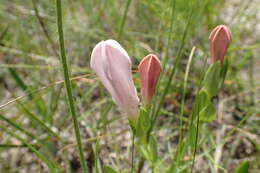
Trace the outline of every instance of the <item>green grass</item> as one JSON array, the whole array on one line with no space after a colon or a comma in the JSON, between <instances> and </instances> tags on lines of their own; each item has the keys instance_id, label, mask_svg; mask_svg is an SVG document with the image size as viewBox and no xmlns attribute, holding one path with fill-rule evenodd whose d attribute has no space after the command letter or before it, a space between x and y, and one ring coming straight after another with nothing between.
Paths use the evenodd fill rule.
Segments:
<instances>
[{"instance_id":1,"label":"green grass","mask_svg":"<svg viewBox=\"0 0 260 173\"><path fill-rule=\"evenodd\" d=\"M150 132L157 140L159 158L154 166L154 172L191 172L194 151L186 138L188 132L193 102L208 65L206 61L210 54L208 37L211 30L217 25L222 23L228 25L233 33L233 41L227 57L231 65L223 88L213 101L218 109L218 119L208 123L200 124L194 163L193 172L233 172L245 161L249 161L249 171L254 172L260 169L259 117L260 113L259 52L259 15L260 3L255 0L240 1L237 6L233 1L197 0L99 0L61 0L62 14L58 13L60 23L57 28L56 2L52 0L39 1L35 0L27 1L14 0L10 1L0 0L0 111L0 173L25 172L83 172L82 162L93 172L103 172L108 171L129 172L131 165L131 145L130 130L126 117L122 116L105 89L89 66L91 51L100 40L117 39L128 52L132 59L134 72L143 56L154 52L161 60L164 65L164 71L161 77L154 101L155 105L152 114L154 125ZM140 152L135 151L135 169L145 173L152 169L147 161L143 162ZM135 71L133 75L136 88L140 91L139 75ZM62 58L58 57L61 52ZM76 132L74 135L74 124Z\"/></svg>"}]
</instances>

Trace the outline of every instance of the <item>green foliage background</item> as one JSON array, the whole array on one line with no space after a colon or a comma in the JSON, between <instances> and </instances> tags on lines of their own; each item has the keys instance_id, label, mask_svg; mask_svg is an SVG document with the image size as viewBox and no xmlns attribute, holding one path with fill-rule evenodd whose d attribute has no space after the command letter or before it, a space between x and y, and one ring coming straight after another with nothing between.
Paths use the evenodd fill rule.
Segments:
<instances>
[{"instance_id":1,"label":"green foliage background","mask_svg":"<svg viewBox=\"0 0 260 173\"><path fill-rule=\"evenodd\" d=\"M217 0L132 0L128 9L121 35L119 40L120 31L127 0L62 0L65 45L71 76L78 77L72 81L72 86L77 112L79 118L85 156L94 171L99 172L102 167L109 165L120 172L127 172L130 166L129 155L131 148L131 140L129 136L129 129L126 118L119 114L110 97L102 85L98 81L89 66L90 55L93 48L99 41L109 39L117 39L128 52L132 59L134 71L142 58L149 53L155 53L161 60L166 62L166 71L161 77L161 82L157 92L159 96L163 94L163 89L167 81L169 70L173 65L176 71L165 99L153 133L158 138L159 154L161 158L161 169L170 164L178 143L181 108L183 104L184 123L188 123L195 96L199 88L199 84L208 66L206 62L210 55L208 37L211 30L219 24L225 24L231 28L233 35L233 40L227 57L231 66L226 79L224 87L217 98L213 98L219 114L216 120L201 126L194 172L231 172L237 168L242 161L249 160L251 173L260 169L259 138L260 111L259 80L260 29L259 22L260 3L256 0ZM67 104L65 89L62 82L63 77L58 55L59 53L55 0L0 0L0 146L0 172L48 172L46 165L65 172L80 172L78 157L73 130L72 121ZM193 47L196 47L190 68L186 86L183 82L189 56ZM178 172L189 171L191 155L187 155ZM134 81L139 91L140 83L138 74L134 73ZM185 86L186 88L185 100L182 104L182 93ZM221 152L221 159L216 162L217 152ZM141 159L137 155L136 164Z\"/></svg>"}]
</instances>

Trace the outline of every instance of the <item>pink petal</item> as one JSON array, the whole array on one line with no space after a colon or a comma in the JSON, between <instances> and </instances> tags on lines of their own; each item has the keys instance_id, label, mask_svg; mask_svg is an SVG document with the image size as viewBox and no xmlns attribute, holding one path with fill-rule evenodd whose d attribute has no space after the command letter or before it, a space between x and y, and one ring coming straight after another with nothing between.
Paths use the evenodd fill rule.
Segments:
<instances>
[{"instance_id":1,"label":"pink petal","mask_svg":"<svg viewBox=\"0 0 260 173\"><path fill-rule=\"evenodd\" d=\"M214 28L209 37L209 38L211 42L211 56L212 62L217 62L215 61L219 60L223 63L224 62L224 58L227 52L227 50L232 40L232 35L230 29L224 25L220 25L215 28Z\"/></svg>"},{"instance_id":2,"label":"pink petal","mask_svg":"<svg viewBox=\"0 0 260 173\"><path fill-rule=\"evenodd\" d=\"M119 43L113 40L106 40L108 41L103 41L98 44L93 50L91 58L91 68L94 69L104 85L110 93L115 103L125 112L129 115L137 114L139 101L136 90L132 79L131 62L130 58L125 50L121 47Z\"/></svg>"},{"instance_id":3,"label":"pink petal","mask_svg":"<svg viewBox=\"0 0 260 173\"><path fill-rule=\"evenodd\" d=\"M149 54L141 61L138 68L141 78L141 93L144 99L146 104L150 104L151 101L153 96L155 93L156 85L160 76L161 70L161 65L159 60L156 55L150 54Z\"/></svg>"}]
</instances>

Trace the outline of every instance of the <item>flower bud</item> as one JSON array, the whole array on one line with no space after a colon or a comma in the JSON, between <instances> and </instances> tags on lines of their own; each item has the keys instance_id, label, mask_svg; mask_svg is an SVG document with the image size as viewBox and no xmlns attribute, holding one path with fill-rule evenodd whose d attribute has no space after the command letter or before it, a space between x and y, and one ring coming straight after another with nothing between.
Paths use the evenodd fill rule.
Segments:
<instances>
[{"instance_id":1,"label":"flower bud","mask_svg":"<svg viewBox=\"0 0 260 173\"><path fill-rule=\"evenodd\" d=\"M106 41L102 41L95 46L92 52L90 64L92 69L94 70L101 81L112 96L113 101L118 105L120 109L128 115L130 120L138 116L138 111L139 99L137 95L136 89L133 82L132 76L131 65L132 65L131 60L127 53L116 40L106 40Z\"/></svg>"},{"instance_id":2,"label":"flower bud","mask_svg":"<svg viewBox=\"0 0 260 173\"><path fill-rule=\"evenodd\" d=\"M155 92L156 86L157 83L160 76L161 70L161 65L160 61L157 57L156 55L150 54L149 54L141 61L138 67L138 70L140 74L141 80L141 93L144 99L145 104L150 104L150 103Z\"/></svg>"},{"instance_id":3,"label":"flower bud","mask_svg":"<svg viewBox=\"0 0 260 173\"><path fill-rule=\"evenodd\" d=\"M230 30L227 26L223 25L218 25L220 26L215 27L211 33L209 37L210 41L211 51L211 59L212 63L217 62L215 61L220 60L223 65L225 55L227 54L227 50L232 40L232 34Z\"/></svg>"}]
</instances>

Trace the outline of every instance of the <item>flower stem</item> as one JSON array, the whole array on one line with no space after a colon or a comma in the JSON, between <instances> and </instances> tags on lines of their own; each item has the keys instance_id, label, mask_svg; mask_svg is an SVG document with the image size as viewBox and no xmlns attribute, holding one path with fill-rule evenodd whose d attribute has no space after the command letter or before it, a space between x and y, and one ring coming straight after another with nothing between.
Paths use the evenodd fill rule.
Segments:
<instances>
[{"instance_id":1,"label":"flower stem","mask_svg":"<svg viewBox=\"0 0 260 173\"><path fill-rule=\"evenodd\" d=\"M81 140L79 126L77 118L76 111L73 98L72 91L71 83L69 79L69 73L66 56L65 50L63 33L62 16L62 11L61 0L56 0L57 23L59 39L60 53L60 59L62 63L63 72L66 89L69 106L71 114L73 119L74 129L80 156L80 161L83 168L83 172L86 173L88 173L87 165L84 159L84 157Z\"/></svg>"}]
</instances>

